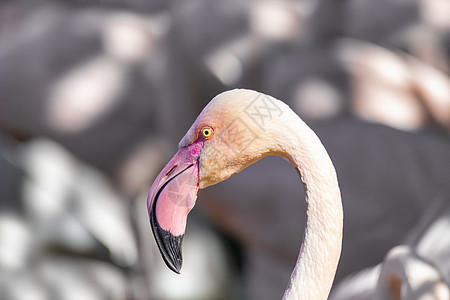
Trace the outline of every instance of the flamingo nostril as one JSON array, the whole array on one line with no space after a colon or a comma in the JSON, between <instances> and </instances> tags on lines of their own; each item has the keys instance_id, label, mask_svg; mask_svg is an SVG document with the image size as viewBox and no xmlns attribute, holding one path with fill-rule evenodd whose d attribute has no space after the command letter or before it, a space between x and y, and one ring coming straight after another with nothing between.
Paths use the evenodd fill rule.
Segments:
<instances>
[{"instance_id":1,"label":"flamingo nostril","mask_svg":"<svg viewBox=\"0 0 450 300\"><path fill-rule=\"evenodd\" d=\"M170 176L177 167L177 165L174 165L167 173L165 176L168 176L166 177Z\"/></svg>"}]
</instances>

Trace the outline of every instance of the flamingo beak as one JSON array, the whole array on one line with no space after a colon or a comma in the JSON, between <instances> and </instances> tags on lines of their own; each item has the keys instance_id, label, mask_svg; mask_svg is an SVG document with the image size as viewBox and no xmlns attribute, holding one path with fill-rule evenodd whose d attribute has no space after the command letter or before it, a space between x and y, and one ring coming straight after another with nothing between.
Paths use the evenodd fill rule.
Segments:
<instances>
[{"instance_id":1,"label":"flamingo beak","mask_svg":"<svg viewBox=\"0 0 450 300\"><path fill-rule=\"evenodd\" d=\"M179 274L182 266L182 242L184 235L188 213L191 211L195 203L199 189L199 171L198 155L192 155L189 148L181 148L160 173L154 182L150 190L147 201L147 206L149 214L152 231L161 254L167 266L173 271Z\"/></svg>"}]
</instances>

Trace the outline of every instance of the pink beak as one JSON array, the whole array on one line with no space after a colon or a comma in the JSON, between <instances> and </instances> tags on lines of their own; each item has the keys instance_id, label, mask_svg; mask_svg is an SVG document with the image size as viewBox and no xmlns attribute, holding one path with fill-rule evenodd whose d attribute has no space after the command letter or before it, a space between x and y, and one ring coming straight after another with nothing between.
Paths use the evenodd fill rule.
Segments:
<instances>
[{"instance_id":1,"label":"pink beak","mask_svg":"<svg viewBox=\"0 0 450 300\"><path fill-rule=\"evenodd\" d=\"M187 216L194 206L199 189L199 157L203 144L195 143L187 147L181 148L163 169L154 182L150 190L147 201L147 206L150 219L150 224L156 241L163 258L167 266L176 273L179 273L182 265L182 257L181 248L187 220Z\"/></svg>"}]
</instances>

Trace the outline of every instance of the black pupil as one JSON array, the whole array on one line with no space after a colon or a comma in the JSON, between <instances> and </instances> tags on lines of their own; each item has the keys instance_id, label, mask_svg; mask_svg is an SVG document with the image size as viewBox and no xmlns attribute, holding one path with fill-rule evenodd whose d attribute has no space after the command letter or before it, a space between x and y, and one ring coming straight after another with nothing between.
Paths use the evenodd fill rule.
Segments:
<instances>
[{"instance_id":1,"label":"black pupil","mask_svg":"<svg viewBox=\"0 0 450 300\"><path fill-rule=\"evenodd\" d=\"M209 130L204 130L204 134L207 135L209 135Z\"/></svg>"}]
</instances>

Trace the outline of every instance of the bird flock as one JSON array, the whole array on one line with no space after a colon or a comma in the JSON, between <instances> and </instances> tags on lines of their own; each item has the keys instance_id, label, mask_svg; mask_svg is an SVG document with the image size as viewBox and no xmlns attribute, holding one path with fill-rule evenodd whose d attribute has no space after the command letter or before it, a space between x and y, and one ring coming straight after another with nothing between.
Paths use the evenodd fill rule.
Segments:
<instances>
[{"instance_id":1,"label":"bird flock","mask_svg":"<svg viewBox=\"0 0 450 300\"><path fill-rule=\"evenodd\" d=\"M307 220L304 189L293 166L283 158L268 156L221 183L202 189L188 220L184 243L184 264L179 276L166 268L153 237L145 205L149 187L176 151L178 142L210 100L227 89L244 88L255 90L283 101L318 135L336 170L344 212L342 249L329 299L386 299L386 292L396 299L449 299L450 244L446 237L450 226L450 139L450 41L449 5L447 0L377 1L220 1L190 0L179 3L158 0L146 1L122 0L99 1L8 1L0 3L0 298L11 299L128 299L279 299L285 291L298 257ZM254 145L264 133L263 115L282 119L288 115L263 102L243 110L246 117L231 120L229 129L247 130L249 139L235 140L227 145ZM208 170L225 166L227 152L208 150L218 164ZM211 173L210 180L224 179Z\"/></svg>"}]
</instances>

